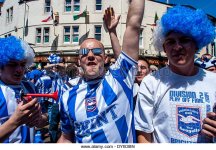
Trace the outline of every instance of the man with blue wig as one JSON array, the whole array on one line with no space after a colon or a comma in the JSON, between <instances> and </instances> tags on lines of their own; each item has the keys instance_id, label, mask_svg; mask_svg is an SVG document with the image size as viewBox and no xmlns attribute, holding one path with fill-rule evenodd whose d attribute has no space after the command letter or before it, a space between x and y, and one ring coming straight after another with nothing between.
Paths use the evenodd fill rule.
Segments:
<instances>
[{"instance_id":1,"label":"man with blue wig","mask_svg":"<svg viewBox=\"0 0 216 150\"><path fill-rule=\"evenodd\" d=\"M139 143L200 143L213 142L213 140L216 135L216 122L214 119L216 115L213 108L216 101L216 75L194 65L194 56L197 51L211 42L215 37L215 31L214 27L206 15L202 10L196 10L182 6L176 6L171 8L162 16L161 20L157 22L157 26L153 36L153 40L156 50L165 52L168 58L169 62L167 66L145 77L142 82L139 90L135 112L135 130L136 128Z\"/></svg>"},{"instance_id":2,"label":"man with blue wig","mask_svg":"<svg viewBox=\"0 0 216 150\"><path fill-rule=\"evenodd\" d=\"M13 36L6 38L0 38L0 143L30 143L34 141L34 127L42 127L46 125L47 121L47 115L41 112L41 107L36 98L32 99L28 102L23 100L21 97L21 90L25 93L31 93L35 92L34 86L30 82L26 82L22 81L26 68L30 66L33 62L35 56L33 51L28 44L21 40Z\"/></svg>"}]
</instances>

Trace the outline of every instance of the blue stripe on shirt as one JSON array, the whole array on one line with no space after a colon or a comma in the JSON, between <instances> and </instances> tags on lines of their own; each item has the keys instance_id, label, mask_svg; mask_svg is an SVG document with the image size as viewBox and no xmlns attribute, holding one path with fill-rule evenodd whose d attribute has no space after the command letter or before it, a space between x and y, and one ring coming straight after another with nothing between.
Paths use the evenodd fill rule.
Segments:
<instances>
[{"instance_id":1,"label":"blue stripe on shirt","mask_svg":"<svg viewBox=\"0 0 216 150\"><path fill-rule=\"evenodd\" d=\"M79 90L79 86L74 86L76 87L72 88L73 89L69 91L69 95L67 105L69 110L69 114L74 121L76 121L75 108L76 101L77 97L77 92L76 92L78 88Z\"/></svg>"},{"instance_id":2,"label":"blue stripe on shirt","mask_svg":"<svg viewBox=\"0 0 216 150\"><path fill-rule=\"evenodd\" d=\"M111 88L109 84L106 79L105 81L104 79L103 83L103 87L105 87L107 88L103 88L102 93L102 94L107 105L108 106L113 103L113 102L117 100L117 96L114 92L112 86Z\"/></svg>"},{"instance_id":3,"label":"blue stripe on shirt","mask_svg":"<svg viewBox=\"0 0 216 150\"><path fill-rule=\"evenodd\" d=\"M116 78L116 79L120 84L121 85L123 90L124 90L124 93L126 93L127 99L128 101L129 99L130 108L132 112L133 108L133 90L126 85L126 84L121 78L117 77ZM120 69L116 70L112 70L111 73L112 74L118 74L118 73Z\"/></svg>"},{"instance_id":4,"label":"blue stripe on shirt","mask_svg":"<svg viewBox=\"0 0 216 150\"><path fill-rule=\"evenodd\" d=\"M8 113L6 100L3 93L1 87L0 90L0 118L8 116Z\"/></svg>"},{"instance_id":5,"label":"blue stripe on shirt","mask_svg":"<svg viewBox=\"0 0 216 150\"><path fill-rule=\"evenodd\" d=\"M95 132L94 131L91 135L93 142L94 143L108 143L108 141L103 130L101 130L103 129L99 130Z\"/></svg>"},{"instance_id":6,"label":"blue stripe on shirt","mask_svg":"<svg viewBox=\"0 0 216 150\"><path fill-rule=\"evenodd\" d=\"M128 138L127 133L128 135L128 129L127 122L125 116L122 116L121 118L116 121L116 125L120 134L122 142L123 143L128 143Z\"/></svg>"},{"instance_id":7,"label":"blue stripe on shirt","mask_svg":"<svg viewBox=\"0 0 216 150\"><path fill-rule=\"evenodd\" d=\"M30 129L26 126L21 126L21 134L22 140L21 138L21 143L30 143L31 142L30 139Z\"/></svg>"}]
</instances>

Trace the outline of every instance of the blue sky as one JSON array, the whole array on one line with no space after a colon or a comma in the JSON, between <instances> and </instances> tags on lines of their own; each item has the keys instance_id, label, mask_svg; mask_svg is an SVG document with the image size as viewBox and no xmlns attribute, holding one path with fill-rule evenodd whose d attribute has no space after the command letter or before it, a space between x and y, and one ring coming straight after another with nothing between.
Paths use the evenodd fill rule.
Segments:
<instances>
[{"instance_id":1,"label":"blue sky","mask_svg":"<svg viewBox=\"0 0 216 150\"><path fill-rule=\"evenodd\" d=\"M216 18L216 0L152 0L155 1L161 2L163 3L176 4L189 5L195 7L193 8L198 8L202 9L208 14Z\"/></svg>"}]
</instances>

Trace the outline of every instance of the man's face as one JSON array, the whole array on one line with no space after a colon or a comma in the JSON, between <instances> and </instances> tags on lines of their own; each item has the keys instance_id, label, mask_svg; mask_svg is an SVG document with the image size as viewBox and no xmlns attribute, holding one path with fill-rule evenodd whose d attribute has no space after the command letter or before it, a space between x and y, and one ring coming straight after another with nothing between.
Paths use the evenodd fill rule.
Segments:
<instances>
[{"instance_id":1,"label":"man's face","mask_svg":"<svg viewBox=\"0 0 216 150\"><path fill-rule=\"evenodd\" d=\"M80 65L83 69L84 73L84 78L88 80L94 79L98 77L103 76L105 72L104 67L105 56L104 51L102 44L98 41L94 39L88 39L81 44L80 48L80 52L79 57Z\"/></svg>"},{"instance_id":2,"label":"man's face","mask_svg":"<svg viewBox=\"0 0 216 150\"><path fill-rule=\"evenodd\" d=\"M181 33L171 32L165 39L165 41L163 45L164 49L165 53L166 52L169 62L169 66L172 68L180 68L191 69L191 68L194 63L194 55L197 49L196 45L193 39Z\"/></svg>"},{"instance_id":3,"label":"man's face","mask_svg":"<svg viewBox=\"0 0 216 150\"><path fill-rule=\"evenodd\" d=\"M138 60L138 71L136 77L136 81L139 85L143 79L149 72L149 65L145 62L147 61L142 60Z\"/></svg>"},{"instance_id":4,"label":"man's face","mask_svg":"<svg viewBox=\"0 0 216 150\"><path fill-rule=\"evenodd\" d=\"M26 66L26 60L22 60L24 61L9 61L8 64L6 64L3 68L2 70L1 68L1 76L0 76L2 81L6 84L16 85L20 84L25 72Z\"/></svg>"},{"instance_id":5,"label":"man's face","mask_svg":"<svg viewBox=\"0 0 216 150\"><path fill-rule=\"evenodd\" d=\"M110 61L110 65L115 64L116 61L115 58L111 58Z\"/></svg>"}]
</instances>

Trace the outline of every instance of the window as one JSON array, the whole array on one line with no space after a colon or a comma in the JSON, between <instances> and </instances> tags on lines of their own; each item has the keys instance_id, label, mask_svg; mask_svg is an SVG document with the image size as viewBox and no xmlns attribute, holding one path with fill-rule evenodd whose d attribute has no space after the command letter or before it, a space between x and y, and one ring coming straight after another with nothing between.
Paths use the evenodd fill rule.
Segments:
<instances>
[{"instance_id":1,"label":"window","mask_svg":"<svg viewBox=\"0 0 216 150\"><path fill-rule=\"evenodd\" d=\"M47 13L51 11L51 0L45 0L45 3L44 12Z\"/></svg>"},{"instance_id":2,"label":"window","mask_svg":"<svg viewBox=\"0 0 216 150\"><path fill-rule=\"evenodd\" d=\"M36 28L36 44L41 43L41 28Z\"/></svg>"},{"instance_id":3,"label":"window","mask_svg":"<svg viewBox=\"0 0 216 150\"><path fill-rule=\"evenodd\" d=\"M65 0L65 12L71 12L71 8L72 10L71 6L72 8L71 4L71 1L73 0Z\"/></svg>"},{"instance_id":4,"label":"window","mask_svg":"<svg viewBox=\"0 0 216 150\"><path fill-rule=\"evenodd\" d=\"M49 40L50 36L49 38L50 32L50 28L48 27L44 27L46 28L36 28L36 44L41 44L42 42L45 43L49 43ZM42 39L43 37L43 41Z\"/></svg>"},{"instance_id":5,"label":"window","mask_svg":"<svg viewBox=\"0 0 216 150\"><path fill-rule=\"evenodd\" d=\"M44 41L42 42L47 43L49 43L49 28L47 27L45 28L44 29L44 35L43 39Z\"/></svg>"},{"instance_id":6,"label":"window","mask_svg":"<svg viewBox=\"0 0 216 150\"><path fill-rule=\"evenodd\" d=\"M9 23L9 18L10 14L9 13L9 9L7 9L6 12L6 23Z\"/></svg>"},{"instance_id":7,"label":"window","mask_svg":"<svg viewBox=\"0 0 216 150\"><path fill-rule=\"evenodd\" d=\"M70 28L71 27L67 26L65 27L64 28L64 43L69 43L70 41Z\"/></svg>"},{"instance_id":8,"label":"window","mask_svg":"<svg viewBox=\"0 0 216 150\"><path fill-rule=\"evenodd\" d=\"M101 11L102 9L102 0L96 0L96 11Z\"/></svg>"},{"instance_id":9,"label":"window","mask_svg":"<svg viewBox=\"0 0 216 150\"><path fill-rule=\"evenodd\" d=\"M143 47L143 29L140 30L139 41L139 47Z\"/></svg>"},{"instance_id":10,"label":"window","mask_svg":"<svg viewBox=\"0 0 216 150\"><path fill-rule=\"evenodd\" d=\"M6 23L9 23L13 21L13 7L12 7L6 10Z\"/></svg>"},{"instance_id":11,"label":"window","mask_svg":"<svg viewBox=\"0 0 216 150\"><path fill-rule=\"evenodd\" d=\"M11 7L10 10L10 22L12 22L13 18L13 7Z\"/></svg>"},{"instance_id":12,"label":"window","mask_svg":"<svg viewBox=\"0 0 216 150\"><path fill-rule=\"evenodd\" d=\"M73 35L72 33L73 41L71 42L75 43L78 43L79 41L79 26L73 26Z\"/></svg>"},{"instance_id":13,"label":"window","mask_svg":"<svg viewBox=\"0 0 216 150\"><path fill-rule=\"evenodd\" d=\"M99 26L95 26L95 39L96 39L100 41L101 41L101 26L97 25Z\"/></svg>"},{"instance_id":14,"label":"window","mask_svg":"<svg viewBox=\"0 0 216 150\"><path fill-rule=\"evenodd\" d=\"M74 0L74 12L79 12L80 10L80 0Z\"/></svg>"}]
</instances>

